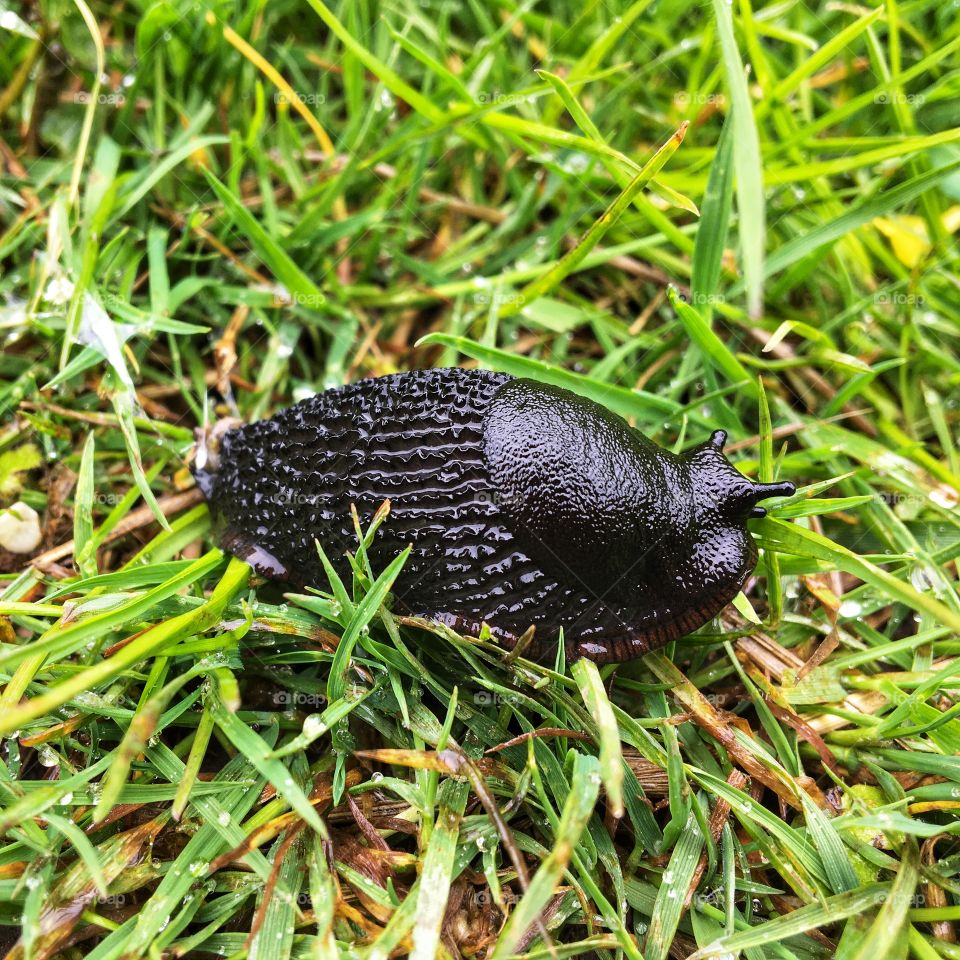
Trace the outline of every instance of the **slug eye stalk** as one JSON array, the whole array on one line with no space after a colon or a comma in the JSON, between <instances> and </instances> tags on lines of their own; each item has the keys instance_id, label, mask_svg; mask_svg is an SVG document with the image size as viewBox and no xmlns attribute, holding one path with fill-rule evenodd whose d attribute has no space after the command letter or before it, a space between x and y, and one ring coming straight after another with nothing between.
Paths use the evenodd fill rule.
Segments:
<instances>
[{"instance_id":1,"label":"slug eye stalk","mask_svg":"<svg viewBox=\"0 0 960 960\"><path fill-rule=\"evenodd\" d=\"M796 491L795 484L789 481L767 483L754 483L752 487L753 497L758 501L777 496L792 496ZM760 506L754 505L749 514L751 518L760 518L765 517L767 513L766 509Z\"/></svg>"},{"instance_id":2,"label":"slug eye stalk","mask_svg":"<svg viewBox=\"0 0 960 960\"><path fill-rule=\"evenodd\" d=\"M739 489L735 498L736 502L742 506L748 507L747 515L751 518L761 518L767 515L766 509L757 505L759 501L778 496L793 496L796 491L795 484L789 481L773 482L766 483L746 481L748 487ZM722 453L727 440L727 433L723 430L716 430L710 438L706 446L714 448L717 452Z\"/></svg>"}]
</instances>

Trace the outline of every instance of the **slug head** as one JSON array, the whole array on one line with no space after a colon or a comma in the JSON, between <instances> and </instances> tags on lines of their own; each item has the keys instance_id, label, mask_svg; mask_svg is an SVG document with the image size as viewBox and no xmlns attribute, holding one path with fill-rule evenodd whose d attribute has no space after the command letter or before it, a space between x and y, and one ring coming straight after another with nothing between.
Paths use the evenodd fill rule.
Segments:
<instances>
[{"instance_id":1,"label":"slug head","mask_svg":"<svg viewBox=\"0 0 960 960\"><path fill-rule=\"evenodd\" d=\"M759 502L774 496L791 496L795 491L795 485L789 481L774 483L757 483L742 475L727 459L723 452L727 434L723 430L715 432L707 442L691 451L683 458L687 470L691 500L691 524L695 534L692 556L682 577L690 588L729 599L734 597L757 562L756 548L746 526L747 519L765 516L765 511Z\"/></svg>"},{"instance_id":2,"label":"slug head","mask_svg":"<svg viewBox=\"0 0 960 960\"><path fill-rule=\"evenodd\" d=\"M708 441L692 451L689 456L695 511L700 519L716 518L740 525L750 518L765 517L766 510L758 505L760 501L777 496L791 496L796 492L793 482L757 483L744 476L731 464L722 452L727 436L724 430L716 430Z\"/></svg>"}]
</instances>

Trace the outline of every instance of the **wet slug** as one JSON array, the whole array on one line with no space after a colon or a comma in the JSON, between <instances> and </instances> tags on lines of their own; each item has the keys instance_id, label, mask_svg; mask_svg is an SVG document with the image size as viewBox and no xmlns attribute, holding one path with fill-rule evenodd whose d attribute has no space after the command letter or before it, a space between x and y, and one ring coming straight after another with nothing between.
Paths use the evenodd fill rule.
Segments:
<instances>
[{"instance_id":1,"label":"wet slug","mask_svg":"<svg viewBox=\"0 0 960 960\"><path fill-rule=\"evenodd\" d=\"M437 368L370 379L314 396L266 420L227 430L199 454L192 469L210 507L220 544L265 575L298 585L327 583L313 540L319 540L343 577L350 573L344 554L357 546L349 508L354 502L365 524L385 498L392 502L389 517L377 532L369 554L375 570L382 569L408 543L413 549L393 591L404 610L476 635L484 621L509 646L532 625L536 631L526 656L549 657L562 627L568 654L607 663L627 660L690 632L716 615L737 594L758 559L746 519L764 514L757 501L794 493L793 483L754 483L738 472L722 453L726 435L719 430L705 443L679 455L662 449L605 408L566 390L495 372Z\"/></svg>"}]
</instances>

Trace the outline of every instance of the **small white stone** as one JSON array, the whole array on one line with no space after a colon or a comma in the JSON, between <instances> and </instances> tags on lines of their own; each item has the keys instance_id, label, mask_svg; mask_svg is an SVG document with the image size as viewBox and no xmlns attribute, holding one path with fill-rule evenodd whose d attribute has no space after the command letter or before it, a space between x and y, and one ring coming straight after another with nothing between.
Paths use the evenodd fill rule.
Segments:
<instances>
[{"instance_id":1,"label":"small white stone","mask_svg":"<svg viewBox=\"0 0 960 960\"><path fill-rule=\"evenodd\" d=\"M24 503L19 501L0 513L0 547L17 554L25 554L33 552L40 544L42 537L39 516L33 509Z\"/></svg>"},{"instance_id":2,"label":"small white stone","mask_svg":"<svg viewBox=\"0 0 960 960\"><path fill-rule=\"evenodd\" d=\"M62 305L70 301L73 295L75 287L73 283L65 275L57 273L49 282L44 295L44 299L48 302L55 305Z\"/></svg>"},{"instance_id":3,"label":"small white stone","mask_svg":"<svg viewBox=\"0 0 960 960\"><path fill-rule=\"evenodd\" d=\"M318 714L311 714L304 721L302 731L304 736L312 740L322 736L327 730L327 726Z\"/></svg>"},{"instance_id":4,"label":"small white stone","mask_svg":"<svg viewBox=\"0 0 960 960\"><path fill-rule=\"evenodd\" d=\"M857 601L851 600L846 600L841 603L838 611L841 617L848 618L854 618L859 616L862 611L862 607Z\"/></svg>"}]
</instances>

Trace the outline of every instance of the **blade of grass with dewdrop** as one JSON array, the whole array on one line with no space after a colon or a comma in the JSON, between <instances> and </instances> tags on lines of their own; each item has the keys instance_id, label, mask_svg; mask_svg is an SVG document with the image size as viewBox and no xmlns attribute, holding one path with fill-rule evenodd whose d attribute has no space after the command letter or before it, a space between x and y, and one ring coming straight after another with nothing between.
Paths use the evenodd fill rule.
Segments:
<instances>
[{"instance_id":1,"label":"blade of grass with dewdrop","mask_svg":"<svg viewBox=\"0 0 960 960\"><path fill-rule=\"evenodd\" d=\"M398 44L411 56L415 58L428 69L446 86L466 103L473 103L475 98L469 89L458 76L438 60L404 34L388 26L392 39Z\"/></svg>"},{"instance_id":2,"label":"blade of grass with dewdrop","mask_svg":"<svg viewBox=\"0 0 960 960\"><path fill-rule=\"evenodd\" d=\"M198 777L215 725L214 719L208 706L204 703L182 777L179 781L176 794L170 812L176 821L180 820L198 783Z\"/></svg>"},{"instance_id":3,"label":"blade of grass with dewdrop","mask_svg":"<svg viewBox=\"0 0 960 960\"><path fill-rule=\"evenodd\" d=\"M343 720L370 695L375 692L376 687L371 688L358 688L358 692L349 691L343 698L328 705L321 713L309 715L304 722L303 731L289 742L272 752L269 756L281 758L304 750L327 733Z\"/></svg>"},{"instance_id":4,"label":"blade of grass with dewdrop","mask_svg":"<svg viewBox=\"0 0 960 960\"><path fill-rule=\"evenodd\" d=\"M920 862L919 847L914 839L908 838L904 843L899 869L887 897L860 943L852 960L873 960L878 957L905 957L907 953L909 931L910 927L908 917L920 876L919 868Z\"/></svg>"},{"instance_id":5,"label":"blade of grass with dewdrop","mask_svg":"<svg viewBox=\"0 0 960 960\"><path fill-rule=\"evenodd\" d=\"M395 910L383 930L377 937L366 955L366 960L390 960L398 946L409 934L415 922L415 910L419 897L420 880L416 879L403 901ZM337 957L341 956L338 950Z\"/></svg>"},{"instance_id":6,"label":"blade of grass with dewdrop","mask_svg":"<svg viewBox=\"0 0 960 960\"><path fill-rule=\"evenodd\" d=\"M48 887L46 882L50 873L28 876L28 890L22 918L22 952L14 948L13 956L53 956L71 939L75 927L84 915L76 906L94 905L99 898L99 891L84 862L80 860L71 863L60 876L57 882ZM103 859L101 881L109 884L121 876L129 863L141 860L145 850L150 850L155 839L166 824L167 817L162 813L153 818L118 832L101 845L100 855ZM48 917L51 909L57 909L57 923L41 922L41 916ZM33 896L39 892L43 897Z\"/></svg>"},{"instance_id":7,"label":"blade of grass with dewdrop","mask_svg":"<svg viewBox=\"0 0 960 960\"><path fill-rule=\"evenodd\" d=\"M797 502L769 508L768 512L779 519L795 519L799 517L835 514L839 511L848 511L875 501L875 495L861 495L857 496L828 498L808 498Z\"/></svg>"},{"instance_id":8,"label":"blade of grass with dewdrop","mask_svg":"<svg viewBox=\"0 0 960 960\"><path fill-rule=\"evenodd\" d=\"M520 291L515 301L501 307L499 314L501 319L520 312L523 306L552 291L575 269L617 221L636 195L665 164L682 143L688 125L685 121L671 138L660 148L624 190L591 226L573 249L557 262L551 270L539 277Z\"/></svg>"},{"instance_id":9,"label":"blade of grass with dewdrop","mask_svg":"<svg viewBox=\"0 0 960 960\"><path fill-rule=\"evenodd\" d=\"M84 577L91 577L97 575L96 554L88 548L93 539L93 519L92 508L94 493L94 436L92 430L88 435L82 452L74 501L74 554L79 572Z\"/></svg>"},{"instance_id":10,"label":"blade of grass with dewdrop","mask_svg":"<svg viewBox=\"0 0 960 960\"><path fill-rule=\"evenodd\" d=\"M740 243L749 314L754 317L760 314L763 296L763 263L766 240L766 221L763 165L758 133L743 64L736 44L731 6L722 0L711 0L721 45L722 61L732 104L730 121L733 125L733 154L736 182Z\"/></svg>"},{"instance_id":11,"label":"blade of grass with dewdrop","mask_svg":"<svg viewBox=\"0 0 960 960\"><path fill-rule=\"evenodd\" d=\"M80 804L89 802L94 791L91 787L91 782L109 767L110 760L109 756L104 756L90 766L59 781L54 785L44 782L38 783L27 781L22 784L23 795L7 802L0 812L0 831L4 834L14 827L28 823L54 805L67 805L64 799L70 795L71 802Z\"/></svg>"},{"instance_id":12,"label":"blade of grass with dewdrop","mask_svg":"<svg viewBox=\"0 0 960 960\"><path fill-rule=\"evenodd\" d=\"M764 181L767 186L776 186L805 181L820 177L849 173L889 161L907 158L930 150L935 147L954 144L960 141L960 127L928 135L906 137L890 145L859 150L851 149L846 155L827 160L815 161L796 166L771 168L765 173Z\"/></svg>"},{"instance_id":13,"label":"blade of grass with dewdrop","mask_svg":"<svg viewBox=\"0 0 960 960\"><path fill-rule=\"evenodd\" d=\"M116 220L127 214L143 200L158 183L190 157L196 150L229 144L229 138L219 135L205 135L188 140L167 154L164 158L149 166L144 174L133 178L124 184L125 190L118 198L117 207L111 213L112 219Z\"/></svg>"},{"instance_id":14,"label":"blade of grass with dewdrop","mask_svg":"<svg viewBox=\"0 0 960 960\"><path fill-rule=\"evenodd\" d=\"M762 378L758 377L757 381L759 409L758 428L760 439L758 481L773 482L774 462L772 440L772 423L768 401ZM773 629L779 624L783 611L783 597L778 556L774 551L764 551L764 567L766 574L766 590L768 605L767 619Z\"/></svg>"},{"instance_id":15,"label":"blade of grass with dewdrop","mask_svg":"<svg viewBox=\"0 0 960 960\"><path fill-rule=\"evenodd\" d=\"M303 118L314 133L322 150L327 157L332 157L335 151L334 145L323 127L286 80L268 60L227 25L221 25L224 38L261 71L281 92L288 102ZM211 26L217 26L217 20L213 11L208 10L205 17L206 23Z\"/></svg>"},{"instance_id":16,"label":"blade of grass with dewdrop","mask_svg":"<svg viewBox=\"0 0 960 960\"><path fill-rule=\"evenodd\" d=\"M960 631L960 614L933 597L917 589L837 543L799 525L789 524L768 517L758 522L755 529L761 538L761 544L779 552L811 557L825 561L873 586L915 610L929 615L939 622Z\"/></svg>"},{"instance_id":17,"label":"blade of grass with dewdrop","mask_svg":"<svg viewBox=\"0 0 960 960\"><path fill-rule=\"evenodd\" d=\"M811 55L803 57L799 65L793 72L776 84L771 93L769 104L783 101L798 88L800 84L836 58L840 52L848 50L853 41L872 26L884 13L884 7L877 7L833 35Z\"/></svg>"},{"instance_id":18,"label":"blade of grass with dewdrop","mask_svg":"<svg viewBox=\"0 0 960 960\"><path fill-rule=\"evenodd\" d=\"M314 544L329 584L333 596L339 607L339 614L338 621L345 625L354 617L354 604L347 589L319 541L315 539ZM321 598L294 597L294 602L300 602L308 611Z\"/></svg>"},{"instance_id":19,"label":"blade of grass with dewdrop","mask_svg":"<svg viewBox=\"0 0 960 960\"><path fill-rule=\"evenodd\" d=\"M325 847L318 835L311 836L311 845L308 853L309 889L317 930L317 934L314 948L317 960L339 960L339 952L333 930L337 891L327 860Z\"/></svg>"},{"instance_id":20,"label":"blade of grass with dewdrop","mask_svg":"<svg viewBox=\"0 0 960 960\"><path fill-rule=\"evenodd\" d=\"M169 532L170 524L160 507L145 475L133 412L136 400L135 393L132 389L114 389L111 400L117 416L118 424L126 446L129 465L135 484L144 500L159 524L165 531Z\"/></svg>"},{"instance_id":21,"label":"blade of grass with dewdrop","mask_svg":"<svg viewBox=\"0 0 960 960\"><path fill-rule=\"evenodd\" d=\"M444 111L435 106L430 99L420 93L407 83L391 68L355 39L330 9L320 0L308 0L309 4L326 25L337 37L346 49L383 83L393 96L403 100L424 117L435 123L443 121L446 115Z\"/></svg>"},{"instance_id":22,"label":"blade of grass with dewdrop","mask_svg":"<svg viewBox=\"0 0 960 960\"><path fill-rule=\"evenodd\" d=\"M685 906L685 899L694 876L704 842L700 827L692 812L671 854L670 859L662 874L646 937L644 953L645 960L666 960Z\"/></svg>"},{"instance_id":23,"label":"blade of grass with dewdrop","mask_svg":"<svg viewBox=\"0 0 960 960\"><path fill-rule=\"evenodd\" d=\"M279 760L271 757L270 750L261 737L238 718L227 706L218 691L208 699L213 719L231 745L243 754L256 771L273 785L277 792L304 821L322 837L327 838L326 827L302 789L295 782L286 766Z\"/></svg>"},{"instance_id":24,"label":"blade of grass with dewdrop","mask_svg":"<svg viewBox=\"0 0 960 960\"><path fill-rule=\"evenodd\" d=\"M148 231L147 242L147 252L150 275L150 308L152 313L159 316L166 316L170 311L170 286L169 273L167 267L166 254L168 239L168 231L161 227L155 226Z\"/></svg>"},{"instance_id":25,"label":"blade of grass with dewdrop","mask_svg":"<svg viewBox=\"0 0 960 960\"><path fill-rule=\"evenodd\" d=\"M590 140L603 146L608 146L600 131L576 98L573 92L563 78L544 70L539 70L537 74L545 79L554 89L573 119ZM657 192L670 203L697 216L699 211L693 201L654 178L650 181L651 189ZM625 170L622 164L615 163L611 158L604 155L600 158L608 172L622 189L629 186L631 175L639 172L641 168L636 164L632 164L632 171Z\"/></svg>"},{"instance_id":26,"label":"blade of grass with dewdrop","mask_svg":"<svg viewBox=\"0 0 960 960\"><path fill-rule=\"evenodd\" d=\"M794 133L778 143L774 149L775 154L785 153L802 143L814 143L823 131L838 127L846 120L864 109L877 103L879 99L892 93L898 81L892 80L878 83L861 94L844 100L829 110L803 124ZM960 36L951 39L941 47L922 57L899 75L899 86L912 81L935 69L939 69L944 60L960 48ZM764 109L762 104L758 110Z\"/></svg>"},{"instance_id":27,"label":"blade of grass with dewdrop","mask_svg":"<svg viewBox=\"0 0 960 960\"><path fill-rule=\"evenodd\" d=\"M262 922L251 940L248 956L250 960L288 960L292 956L297 917L299 912L298 897L305 860L306 847L309 837L301 833L289 843L285 834L275 842L272 850L274 862L279 864L273 887L265 888L257 905L258 917Z\"/></svg>"},{"instance_id":28,"label":"blade of grass with dewdrop","mask_svg":"<svg viewBox=\"0 0 960 960\"><path fill-rule=\"evenodd\" d=\"M361 632L374 618L387 596L409 555L412 548L408 546L402 553L397 556L379 576L369 591L356 606L338 645L331 668L327 689L328 700L332 703L342 698L346 689L348 663Z\"/></svg>"},{"instance_id":29,"label":"blade of grass with dewdrop","mask_svg":"<svg viewBox=\"0 0 960 960\"><path fill-rule=\"evenodd\" d=\"M859 886L859 880L850 863L849 851L832 825L830 820L804 793L800 794L809 833L818 850L828 882L833 893L838 894L854 890Z\"/></svg>"},{"instance_id":30,"label":"blade of grass with dewdrop","mask_svg":"<svg viewBox=\"0 0 960 960\"><path fill-rule=\"evenodd\" d=\"M924 496L930 496L933 477L960 491L960 477L955 476L944 464L915 443L887 418L878 421L881 437L876 439L857 431L845 429L842 424L819 421L807 423L804 434L812 445L828 444L845 451L847 456L870 468L893 478L901 489L915 489Z\"/></svg>"},{"instance_id":31,"label":"blade of grass with dewdrop","mask_svg":"<svg viewBox=\"0 0 960 960\"><path fill-rule=\"evenodd\" d=\"M612 815L618 818L624 815L623 792L623 765L619 729L598 669L593 661L581 658L572 665L571 672L578 685L583 700L597 726L600 746L599 757L600 776L610 802Z\"/></svg>"},{"instance_id":32,"label":"blade of grass with dewdrop","mask_svg":"<svg viewBox=\"0 0 960 960\"><path fill-rule=\"evenodd\" d=\"M5 710L0 717L0 734L7 733L51 712L81 692L89 690L119 674L134 664L155 654L164 647L183 637L201 632L216 623L226 606L246 583L250 570L247 564L233 557L223 576L206 602L192 610L150 627L107 659L76 673L39 696ZM218 549L204 558L208 563L212 559L216 559L215 567L223 556ZM79 624L80 628L87 628L89 624Z\"/></svg>"},{"instance_id":33,"label":"blade of grass with dewdrop","mask_svg":"<svg viewBox=\"0 0 960 960\"><path fill-rule=\"evenodd\" d=\"M826 898L822 902L807 904L773 919L724 937L692 954L689 960L704 960L719 953L734 953L781 942L788 938L865 912L884 902L892 889L889 882L867 884L853 891Z\"/></svg>"},{"instance_id":34,"label":"blade of grass with dewdrop","mask_svg":"<svg viewBox=\"0 0 960 960\"><path fill-rule=\"evenodd\" d=\"M708 791L725 800L739 819L751 821L771 836L789 853L790 859L806 873L809 879L822 879L822 865L816 850L802 832L792 827L758 803L749 794L735 788L722 779L702 770L689 769L690 776Z\"/></svg>"},{"instance_id":35,"label":"blade of grass with dewdrop","mask_svg":"<svg viewBox=\"0 0 960 960\"><path fill-rule=\"evenodd\" d=\"M57 604L42 604L35 602L0 601L0 616L15 616L20 614L40 618L50 617L57 618L61 616L63 612L61 605Z\"/></svg>"},{"instance_id":36,"label":"blade of grass with dewdrop","mask_svg":"<svg viewBox=\"0 0 960 960\"><path fill-rule=\"evenodd\" d=\"M411 960L433 960L440 946L441 930L449 896L460 829L460 823L469 793L468 782L448 779L439 788L436 799L437 815L423 859L416 905L416 913L412 936Z\"/></svg>"},{"instance_id":37,"label":"blade of grass with dewdrop","mask_svg":"<svg viewBox=\"0 0 960 960\"><path fill-rule=\"evenodd\" d=\"M124 565L124 569L129 569L138 564L149 562L163 562L174 556L188 544L209 530L212 521L206 504L200 504L179 516L169 524L170 530L161 530L152 540Z\"/></svg>"},{"instance_id":38,"label":"blade of grass with dewdrop","mask_svg":"<svg viewBox=\"0 0 960 960\"><path fill-rule=\"evenodd\" d=\"M850 232L895 209L909 203L960 168L960 159L918 175L892 188L879 191L865 201L856 205L832 221L819 225L783 244L770 254L764 268L764 275L770 277Z\"/></svg>"},{"instance_id":39,"label":"blade of grass with dewdrop","mask_svg":"<svg viewBox=\"0 0 960 960\"><path fill-rule=\"evenodd\" d=\"M407 546L380 575L360 602L356 604L335 652L327 683L327 697L331 705L344 697L350 660L361 633L376 616L413 548ZM342 796L346 757L354 747L344 718L331 730L331 738L336 760L333 795L335 803L339 803Z\"/></svg>"},{"instance_id":40,"label":"blade of grass with dewdrop","mask_svg":"<svg viewBox=\"0 0 960 960\"><path fill-rule=\"evenodd\" d=\"M689 337L699 348L704 358L732 383L737 384L749 396L755 398L759 395L754 380L727 345L712 329L698 310L682 300L674 287L670 287L667 292L670 302Z\"/></svg>"},{"instance_id":41,"label":"blade of grass with dewdrop","mask_svg":"<svg viewBox=\"0 0 960 960\"><path fill-rule=\"evenodd\" d=\"M636 0L626 10L616 16L609 25L589 46L570 68L566 80L570 85L574 85L588 78L618 44L636 21L650 5L651 0ZM559 113L558 108L548 106L544 113L548 122L555 122Z\"/></svg>"},{"instance_id":42,"label":"blade of grass with dewdrop","mask_svg":"<svg viewBox=\"0 0 960 960\"><path fill-rule=\"evenodd\" d=\"M295 303L319 310L327 305L327 298L322 292L293 261L280 245L253 216L234 193L211 173L204 170L207 181L238 228L279 282L283 284Z\"/></svg>"},{"instance_id":43,"label":"blade of grass with dewdrop","mask_svg":"<svg viewBox=\"0 0 960 960\"><path fill-rule=\"evenodd\" d=\"M216 856L243 843L245 835L237 824L256 803L260 790L247 784L234 786L237 781L246 780L251 770L250 764L244 756L237 756L230 760L214 778L221 788L216 797L197 798L194 802L204 821L173 861L148 900L138 912L132 927L125 925L112 931L97 948L107 955L144 956L149 946L182 906L182 902ZM148 749L147 756L164 775L174 779L183 766L173 752L162 745ZM244 863L252 866L264 881L269 877L271 865L258 850L244 856Z\"/></svg>"},{"instance_id":44,"label":"blade of grass with dewdrop","mask_svg":"<svg viewBox=\"0 0 960 960\"><path fill-rule=\"evenodd\" d=\"M38 639L29 644L0 652L0 665L12 666L26 657L41 654L47 658L58 660L76 652L89 640L102 636L105 631L116 629L134 620L143 618L156 604L206 576L223 561L223 553L214 549L190 564L180 575L161 584L153 590L136 597L116 608L67 626L54 625Z\"/></svg>"},{"instance_id":45,"label":"blade of grass with dewdrop","mask_svg":"<svg viewBox=\"0 0 960 960\"><path fill-rule=\"evenodd\" d=\"M798 759L791 739L776 720L764 696L750 678L737 658L730 643L726 641L724 645L728 656L757 712L760 723L776 753L777 759L785 770L794 778L802 776L802 764ZM804 797L801 791L799 795L802 803Z\"/></svg>"},{"instance_id":46,"label":"blade of grass with dewdrop","mask_svg":"<svg viewBox=\"0 0 960 960\"><path fill-rule=\"evenodd\" d=\"M429 288L418 287L404 291L402 295L383 294L366 289L357 290L358 301L366 305L387 306L410 306L429 303L475 291L477 287L477 277L441 283ZM633 254L638 252L659 250L666 245L665 238L657 234L642 237L612 246L596 249L585 257L574 270L574 274L611 262L616 256ZM484 278L491 284L505 287L541 276L553 268L556 261L533 265L524 265L522 269L507 269L495 276ZM678 259L670 263L682 274L685 265ZM679 231L685 235L691 231L686 226ZM692 251L693 240L688 245Z\"/></svg>"},{"instance_id":47,"label":"blade of grass with dewdrop","mask_svg":"<svg viewBox=\"0 0 960 960\"><path fill-rule=\"evenodd\" d=\"M95 824L101 822L115 805L125 783L133 762L143 751L151 736L155 735L163 713L174 695L201 671L195 668L170 681L164 688L146 700L133 716L125 731L119 747L113 753L113 761L101 782L102 786L101 796L93 812L92 819Z\"/></svg>"},{"instance_id":48,"label":"blade of grass with dewdrop","mask_svg":"<svg viewBox=\"0 0 960 960\"><path fill-rule=\"evenodd\" d=\"M598 160L606 158L620 164L625 169L631 172L638 168L634 161L617 149L565 130L551 127L539 122L522 117L495 111L482 111L473 116L474 111L465 107L445 115L443 123L439 125L442 130L456 121L460 130L468 121L473 120L492 130L498 131L506 135L513 145L529 154L536 153L524 141L528 140L538 143L581 152ZM362 167L375 165L382 158L376 155L363 163Z\"/></svg>"},{"instance_id":49,"label":"blade of grass with dewdrop","mask_svg":"<svg viewBox=\"0 0 960 960\"><path fill-rule=\"evenodd\" d=\"M49 592L46 599L52 602L56 598L69 593L78 593L85 595L97 588L103 588L106 592L119 593L130 592L146 586L155 586L164 582L169 578L180 574L187 570L194 561L187 559L145 564L71 581ZM54 606L55 611L64 612L60 606Z\"/></svg>"},{"instance_id":50,"label":"blade of grass with dewdrop","mask_svg":"<svg viewBox=\"0 0 960 960\"><path fill-rule=\"evenodd\" d=\"M85 157L90 139L102 81L106 74L105 49L101 30L85 0L73 0L89 33L94 46L96 63L92 89L86 104L70 180L69 201L72 206L77 202Z\"/></svg>"},{"instance_id":51,"label":"blade of grass with dewdrop","mask_svg":"<svg viewBox=\"0 0 960 960\"><path fill-rule=\"evenodd\" d=\"M229 851L241 847L248 838L241 825L252 804L236 804L231 808L236 799L223 789L222 779L228 779L240 790L261 793L266 782L241 755L232 758L211 781L198 781L189 796L190 814L203 822L205 828L209 826ZM148 745L144 756L160 778L179 785L187 771L181 759L163 744ZM260 878L265 881L270 875L271 864L259 849L251 849L239 859ZM263 739L271 747L278 733L275 726L264 730ZM214 790L207 789L219 783L219 788Z\"/></svg>"},{"instance_id":52,"label":"blade of grass with dewdrop","mask_svg":"<svg viewBox=\"0 0 960 960\"><path fill-rule=\"evenodd\" d=\"M576 754L568 796L563 808L554 846L547 857L542 861L533 877L527 890L511 914L497 941L492 960L503 960L511 955L527 929L536 921L561 880L571 855L593 811L599 791L600 781L598 761L590 755Z\"/></svg>"},{"instance_id":53,"label":"blade of grass with dewdrop","mask_svg":"<svg viewBox=\"0 0 960 960\"><path fill-rule=\"evenodd\" d=\"M705 308L702 312L709 316L709 306L718 289L726 240L729 232L734 193L733 140L733 123L728 120L722 127L716 153L711 165L697 230L691 268L691 291L694 304Z\"/></svg>"},{"instance_id":54,"label":"blade of grass with dewdrop","mask_svg":"<svg viewBox=\"0 0 960 960\"><path fill-rule=\"evenodd\" d=\"M109 881L102 865L97 851L84 832L71 819L45 811L44 820L50 829L63 835L78 853L78 863L74 869L82 864L101 897L106 898L108 894ZM124 868L125 864L118 863L108 856L109 867L111 877Z\"/></svg>"}]
</instances>

